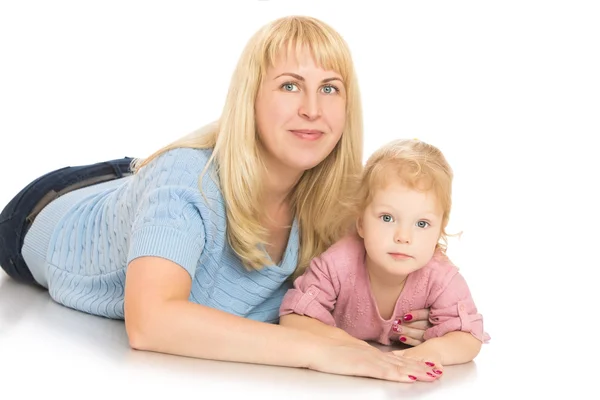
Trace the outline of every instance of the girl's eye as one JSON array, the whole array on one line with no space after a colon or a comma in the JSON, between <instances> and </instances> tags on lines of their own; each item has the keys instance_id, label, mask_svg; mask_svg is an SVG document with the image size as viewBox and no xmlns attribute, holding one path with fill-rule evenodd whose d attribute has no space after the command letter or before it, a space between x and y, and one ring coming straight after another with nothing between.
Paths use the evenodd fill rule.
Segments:
<instances>
[{"instance_id":1,"label":"girl's eye","mask_svg":"<svg viewBox=\"0 0 600 400\"><path fill-rule=\"evenodd\" d=\"M388 214L384 214L386 215L382 215L381 218L384 222L392 222L393 220L392 216Z\"/></svg>"},{"instance_id":2,"label":"girl's eye","mask_svg":"<svg viewBox=\"0 0 600 400\"><path fill-rule=\"evenodd\" d=\"M417 224L418 227L423 228L425 228L430 225L429 224L427 221L418 221Z\"/></svg>"}]
</instances>

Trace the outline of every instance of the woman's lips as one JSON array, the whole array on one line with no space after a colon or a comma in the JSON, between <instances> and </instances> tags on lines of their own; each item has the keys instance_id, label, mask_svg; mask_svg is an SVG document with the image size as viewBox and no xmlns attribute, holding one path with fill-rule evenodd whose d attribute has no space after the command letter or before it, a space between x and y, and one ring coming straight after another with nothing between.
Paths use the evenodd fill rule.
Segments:
<instances>
[{"instance_id":1,"label":"woman's lips","mask_svg":"<svg viewBox=\"0 0 600 400\"><path fill-rule=\"evenodd\" d=\"M322 137L324 133L322 131L316 130L307 130L303 129L301 130L290 130L291 133L300 138L304 140L308 140L311 141L317 140Z\"/></svg>"}]
</instances>

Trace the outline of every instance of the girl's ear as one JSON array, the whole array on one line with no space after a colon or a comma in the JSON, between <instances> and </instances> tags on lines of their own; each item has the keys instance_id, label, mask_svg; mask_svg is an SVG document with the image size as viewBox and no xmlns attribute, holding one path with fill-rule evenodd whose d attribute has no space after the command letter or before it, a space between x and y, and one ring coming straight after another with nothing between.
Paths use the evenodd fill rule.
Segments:
<instances>
[{"instance_id":1,"label":"girl's ear","mask_svg":"<svg viewBox=\"0 0 600 400\"><path fill-rule=\"evenodd\" d=\"M359 236L364 239L363 229L362 222L362 216L356 219L356 229Z\"/></svg>"}]
</instances>

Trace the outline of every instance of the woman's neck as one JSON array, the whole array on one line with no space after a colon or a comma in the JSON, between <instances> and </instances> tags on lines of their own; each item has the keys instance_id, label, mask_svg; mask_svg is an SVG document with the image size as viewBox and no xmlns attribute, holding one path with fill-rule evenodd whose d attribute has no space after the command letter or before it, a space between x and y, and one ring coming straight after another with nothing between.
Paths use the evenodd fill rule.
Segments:
<instances>
[{"instance_id":1,"label":"woman's neck","mask_svg":"<svg viewBox=\"0 0 600 400\"><path fill-rule=\"evenodd\" d=\"M303 172L286 168L282 166L271 166L265 159L265 165L263 191L263 199L266 203L264 206L278 208L289 204L290 196L302 176Z\"/></svg>"}]
</instances>

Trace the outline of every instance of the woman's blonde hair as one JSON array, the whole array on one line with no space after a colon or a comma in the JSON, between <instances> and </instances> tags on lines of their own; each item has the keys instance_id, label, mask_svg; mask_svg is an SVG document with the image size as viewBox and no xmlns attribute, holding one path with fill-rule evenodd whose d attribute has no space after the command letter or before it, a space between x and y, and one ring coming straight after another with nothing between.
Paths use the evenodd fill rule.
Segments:
<instances>
[{"instance_id":1,"label":"woman's blonde hair","mask_svg":"<svg viewBox=\"0 0 600 400\"><path fill-rule=\"evenodd\" d=\"M295 276L301 274L312 258L324 251L352 227L352 204L347 200L354 189L362 168L363 140L362 106L352 58L346 42L336 31L323 22L311 17L293 16L278 19L261 28L248 42L234 71L222 114L219 120L162 148L144 160L136 160L133 165L135 172L163 152L177 147L214 148L209 163L214 162L226 205L228 242L248 269L259 269L272 263L262 247L267 243L268 231L264 226L265 218L261 204L264 167L260 158L255 117L255 101L259 88L268 68L272 65L282 51L295 51L298 56L303 49L308 49L319 67L339 73L344 81L346 92L346 125L340 140L325 160L303 174L291 196L292 209L300 227L300 248Z\"/></svg>"},{"instance_id":2,"label":"woman's blonde hair","mask_svg":"<svg viewBox=\"0 0 600 400\"><path fill-rule=\"evenodd\" d=\"M435 146L416 139L409 140L399 139L388 143L377 150L368 159L364 169L355 205L355 216L359 216L372 200L376 190L384 188L393 181L399 181L410 188L421 191L427 191L432 190L435 194L443 213L440 239L437 247L441 252L446 253L448 235L446 231L452 205L452 190L453 172L443 153Z\"/></svg>"}]
</instances>

